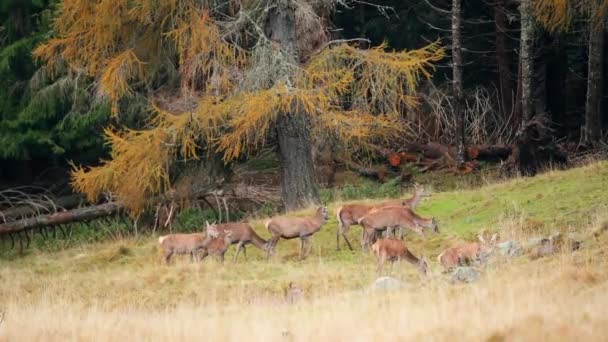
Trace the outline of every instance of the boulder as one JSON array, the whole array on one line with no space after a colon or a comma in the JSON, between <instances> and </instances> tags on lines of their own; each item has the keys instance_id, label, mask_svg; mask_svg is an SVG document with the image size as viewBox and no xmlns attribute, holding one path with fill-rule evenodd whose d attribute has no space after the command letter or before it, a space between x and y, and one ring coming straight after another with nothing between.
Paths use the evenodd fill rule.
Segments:
<instances>
[{"instance_id":1,"label":"boulder","mask_svg":"<svg viewBox=\"0 0 608 342\"><path fill-rule=\"evenodd\" d=\"M459 282L470 283L478 280L481 275L480 271L475 268L471 267L457 267L451 272L450 277L451 282Z\"/></svg>"},{"instance_id":2,"label":"boulder","mask_svg":"<svg viewBox=\"0 0 608 342\"><path fill-rule=\"evenodd\" d=\"M520 255L524 252L521 246L517 241L509 240L510 241L505 241L496 245L496 247L500 255L507 257L515 257Z\"/></svg>"},{"instance_id":3,"label":"boulder","mask_svg":"<svg viewBox=\"0 0 608 342\"><path fill-rule=\"evenodd\" d=\"M395 278L385 276L376 279L372 285L371 290L375 292L388 291L393 291L398 290L403 288L404 286L403 282Z\"/></svg>"}]
</instances>

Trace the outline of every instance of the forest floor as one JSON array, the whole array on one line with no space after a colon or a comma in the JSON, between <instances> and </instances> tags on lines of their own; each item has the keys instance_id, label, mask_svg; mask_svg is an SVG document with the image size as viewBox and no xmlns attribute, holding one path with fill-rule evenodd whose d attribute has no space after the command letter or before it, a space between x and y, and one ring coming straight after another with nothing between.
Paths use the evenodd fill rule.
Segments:
<instances>
[{"instance_id":1,"label":"forest floor","mask_svg":"<svg viewBox=\"0 0 608 342\"><path fill-rule=\"evenodd\" d=\"M429 265L429 275L423 278L406 262L394 267L392 275L406 284L404 289L381 294L368 291L377 276L374 257L359 248L360 227L352 226L349 236L356 251L350 252L343 243L341 251L336 251L336 210L343 202L329 203L330 217L318 234L314 235L311 253L305 261L297 261L299 241L279 241L275 258L267 263L262 252L252 247L247 248L247 261L241 256L237 262L231 261L235 248L230 249L223 265L212 258L197 264L178 256L170 266L161 265L157 237L148 235L77 245L52 252L35 249L20 257L0 258L0 340L14 341L113 340L348 340L489 340L605 340L608 335L608 257L605 251L608 233L596 237L592 234L608 221L608 162L599 162L566 171L553 171L531 178L520 178L492 183L473 189L436 192L420 204L418 212L423 216L434 216L439 223L440 234L429 234L424 238L408 233L405 240L415 255L425 255ZM435 259L441 250L459 241L472 240L480 229L499 231L501 240L524 240L558 231L582 240L582 248L574 252L564 251L553 256L533 261L527 256L499 260L483 268L481 280L470 284L451 284ZM291 305L284 300L284 290L291 281L304 291L304 299ZM268 235L261 219L252 222L257 232L266 239ZM303 216L312 214L313 208L297 214Z\"/></svg>"}]
</instances>

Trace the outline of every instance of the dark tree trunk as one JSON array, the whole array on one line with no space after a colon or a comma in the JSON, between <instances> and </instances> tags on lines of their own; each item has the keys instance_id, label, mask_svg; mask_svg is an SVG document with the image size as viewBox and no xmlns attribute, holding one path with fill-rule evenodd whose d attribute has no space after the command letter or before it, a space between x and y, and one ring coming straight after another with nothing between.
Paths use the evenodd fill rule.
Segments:
<instances>
[{"instance_id":1,"label":"dark tree trunk","mask_svg":"<svg viewBox=\"0 0 608 342\"><path fill-rule=\"evenodd\" d=\"M509 53L507 31L508 22L505 5L505 0L497 0L494 6L494 15L496 30L496 55L498 68L499 86L501 111L505 118L509 118L513 114L514 92L510 64L510 55Z\"/></svg>"},{"instance_id":2,"label":"dark tree trunk","mask_svg":"<svg viewBox=\"0 0 608 342\"><path fill-rule=\"evenodd\" d=\"M319 197L318 188L316 183L311 151L310 126L309 117L305 114L295 112L295 113L281 115L277 123L277 131L281 161L281 171L282 197L287 210L293 210L302 208L314 203L319 203Z\"/></svg>"},{"instance_id":3,"label":"dark tree trunk","mask_svg":"<svg viewBox=\"0 0 608 342\"><path fill-rule=\"evenodd\" d=\"M519 87L518 91L521 91L521 123L516 136L516 148L513 155L515 165L520 174L525 175L532 175L536 174L539 168L546 160L541 158L539 146L541 139L540 137L546 133L546 126L544 123L544 117L533 121L534 109L532 95L532 85L534 73L533 59L534 35L534 25L532 15L532 7L531 0L520 0L520 4L519 8L521 19L521 23L519 61Z\"/></svg>"},{"instance_id":4,"label":"dark tree trunk","mask_svg":"<svg viewBox=\"0 0 608 342\"><path fill-rule=\"evenodd\" d=\"M521 93L522 119L524 123L530 120L534 116L532 93L532 85L534 70L533 64L534 26L532 15L532 9L531 0L521 0L520 6L521 22L520 61L521 75Z\"/></svg>"},{"instance_id":5,"label":"dark tree trunk","mask_svg":"<svg viewBox=\"0 0 608 342\"><path fill-rule=\"evenodd\" d=\"M279 143L279 151L281 159L281 170L282 198L287 210L293 210L302 208L314 203L320 203L317 183L315 177L312 155L312 147L310 133L310 122L308 116L294 104L292 113L280 113L276 126ZM265 33L269 39L279 44L286 62L296 66L299 62L299 52L297 51L295 5L288 2L280 2L272 9L265 27ZM277 77L284 81L291 81L292 75L287 71Z\"/></svg>"},{"instance_id":6,"label":"dark tree trunk","mask_svg":"<svg viewBox=\"0 0 608 342\"><path fill-rule=\"evenodd\" d=\"M456 120L456 146L457 150L456 155L456 161L459 167L466 162L465 124L464 99L463 89L462 72L463 64L462 57L461 34L461 0L453 0L452 5L452 39L453 79L454 113Z\"/></svg>"},{"instance_id":7,"label":"dark tree trunk","mask_svg":"<svg viewBox=\"0 0 608 342\"><path fill-rule=\"evenodd\" d=\"M585 144L592 145L596 143L601 139L602 117L601 107L603 80L603 60L604 38L604 29L606 13L602 13L597 23L595 20L590 20L589 54L587 87L585 118L585 124L583 130Z\"/></svg>"}]
</instances>

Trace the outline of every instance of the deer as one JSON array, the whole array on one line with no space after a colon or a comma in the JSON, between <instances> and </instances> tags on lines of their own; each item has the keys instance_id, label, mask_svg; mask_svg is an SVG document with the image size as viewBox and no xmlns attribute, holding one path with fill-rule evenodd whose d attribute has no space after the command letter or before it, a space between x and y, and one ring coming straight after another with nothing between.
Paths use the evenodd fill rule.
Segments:
<instances>
[{"instance_id":1,"label":"deer","mask_svg":"<svg viewBox=\"0 0 608 342\"><path fill-rule=\"evenodd\" d=\"M424 237L424 228L430 229L435 233L439 233L439 227L434 217L430 218L422 218L407 207L387 207L378 210L374 210L361 218L358 223L363 227L365 234L365 241L364 246L369 246L377 232L386 231L388 236L393 228L397 227L401 229L408 228L416 232Z\"/></svg>"},{"instance_id":2,"label":"deer","mask_svg":"<svg viewBox=\"0 0 608 342\"><path fill-rule=\"evenodd\" d=\"M175 254L179 255L190 254L191 258L191 261L199 261L203 259L198 256L200 252L207 253L203 258L209 253L205 250L209 248L215 249L218 242L216 241L219 236L219 232L213 230L213 227L210 233L195 233L185 234L181 233L175 234L171 234L159 237L159 243L163 251L162 261L169 265L170 258ZM228 234L224 234L226 238L231 238L232 234L230 231Z\"/></svg>"},{"instance_id":3,"label":"deer","mask_svg":"<svg viewBox=\"0 0 608 342\"><path fill-rule=\"evenodd\" d=\"M494 233L489 242L484 238L483 233L477 236L479 241L475 242L463 243L446 249L441 253L439 255L437 259L440 264L447 270L449 270L455 267L468 264L480 258L484 253L488 253L492 251L498 239L498 234Z\"/></svg>"},{"instance_id":4,"label":"deer","mask_svg":"<svg viewBox=\"0 0 608 342\"><path fill-rule=\"evenodd\" d=\"M414 210L422 198L431 196L423 188L416 184L411 198L404 200L403 199L387 201L376 205L356 204L352 204L341 206L336 213L338 225L336 239L338 252L340 249L340 235L342 235L351 252L353 250L352 246L346 235L351 225L359 224L360 219L371 211L380 208L392 206L406 206ZM362 233L362 238L364 235L364 230Z\"/></svg>"},{"instance_id":5,"label":"deer","mask_svg":"<svg viewBox=\"0 0 608 342\"><path fill-rule=\"evenodd\" d=\"M300 238L300 245L299 260L304 259L304 251L305 245L309 244L311 236L320 230L325 221L327 220L328 216L327 208L324 206L317 208L314 217L299 218L301 217L277 217L269 219L264 223L267 229L272 236L268 243L267 254L267 260L274 252L279 239L289 239Z\"/></svg>"},{"instance_id":6,"label":"deer","mask_svg":"<svg viewBox=\"0 0 608 342\"><path fill-rule=\"evenodd\" d=\"M204 244L203 254L201 260L210 255L214 255L219 256L221 262L223 263L225 254L231 244L233 240L233 231L230 230L224 231L220 229L215 225L207 225L207 235Z\"/></svg>"},{"instance_id":7,"label":"deer","mask_svg":"<svg viewBox=\"0 0 608 342\"><path fill-rule=\"evenodd\" d=\"M158 241L163 251L162 261L169 265L170 258L175 254L181 255L186 254L190 254L191 258L191 261L198 261L198 256L199 252L203 251L205 247L206 237L205 233L193 233L191 234L172 234L159 237Z\"/></svg>"},{"instance_id":8,"label":"deer","mask_svg":"<svg viewBox=\"0 0 608 342\"><path fill-rule=\"evenodd\" d=\"M419 258L412 254L411 252L401 240L393 239L379 239L371 247L373 254L375 255L378 262L378 275L380 276L383 270L384 264L387 260L391 262L390 272L392 272L394 261L405 260L414 266L422 275L426 275L427 271L427 264L423 256Z\"/></svg>"},{"instance_id":9,"label":"deer","mask_svg":"<svg viewBox=\"0 0 608 342\"><path fill-rule=\"evenodd\" d=\"M247 259L246 252L246 245L251 244L264 251L267 251L268 246L268 242L260 237L254 230L249 223L241 222L233 223L215 224L215 227L220 231L225 233L229 231L232 232L232 239L231 244L236 244L236 252L233 259L236 263L239 254L242 249L245 259ZM209 227L209 222L205 223Z\"/></svg>"}]
</instances>

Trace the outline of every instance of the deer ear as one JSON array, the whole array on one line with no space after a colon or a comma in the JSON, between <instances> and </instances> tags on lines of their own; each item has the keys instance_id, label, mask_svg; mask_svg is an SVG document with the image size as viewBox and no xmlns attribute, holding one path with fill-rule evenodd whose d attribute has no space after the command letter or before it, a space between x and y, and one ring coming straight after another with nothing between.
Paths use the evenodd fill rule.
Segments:
<instances>
[{"instance_id":1,"label":"deer ear","mask_svg":"<svg viewBox=\"0 0 608 342\"><path fill-rule=\"evenodd\" d=\"M478 240L482 243L485 243L486 242L484 238L481 234L478 234L477 236Z\"/></svg>"},{"instance_id":2,"label":"deer ear","mask_svg":"<svg viewBox=\"0 0 608 342\"><path fill-rule=\"evenodd\" d=\"M208 227L211 225L209 223L206 219L205 221L205 226Z\"/></svg>"}]
</instances>

